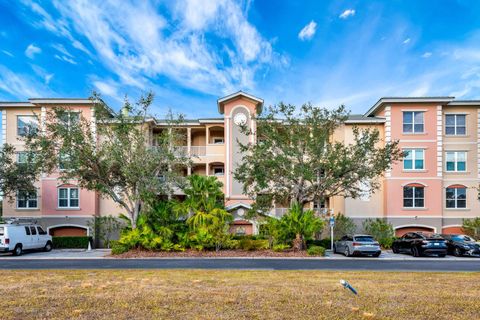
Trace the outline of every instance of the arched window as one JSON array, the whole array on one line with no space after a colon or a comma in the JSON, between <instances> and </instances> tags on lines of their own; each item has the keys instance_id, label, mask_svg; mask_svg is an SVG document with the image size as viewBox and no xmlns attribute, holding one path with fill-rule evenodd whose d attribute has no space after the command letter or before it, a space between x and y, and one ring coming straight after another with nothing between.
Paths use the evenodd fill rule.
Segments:
<instances>
[{"instance_id":1,"label":"arched window","mask_svg":"<svg viewBox=\"0 0 480 320\"><path fill-rule=\"evenodd\" d=\"M462 185L452 185L446 188L446 208L466 208L466 187Z\"/></svg>"},{"instance_id":2,"label":"arched window","mask_svg":"<svg viewBox=\"0 0 480 320\"><path fill-rule=\"evenodd\" d=\"M408 208L424 208L424 185L419 184L415 183L416 184L409 184L403 187L403 207Z\"/></svg>"}]
</instances>

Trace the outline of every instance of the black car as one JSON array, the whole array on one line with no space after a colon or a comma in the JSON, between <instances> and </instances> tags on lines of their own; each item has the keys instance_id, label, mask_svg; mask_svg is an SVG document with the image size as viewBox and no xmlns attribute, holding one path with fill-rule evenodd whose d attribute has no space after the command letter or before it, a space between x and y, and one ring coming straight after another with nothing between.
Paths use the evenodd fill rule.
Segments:
<instances>
[{"instance_id":1,"label":"black car","mask_svg":"<svg viewBox=\"0 0 480 320\"><path fill-rule=\"evenodd\" d=\"M452 254L456 256L465 256L463 255L471 256L475 256L480 257L480 244L476 243L474 239L466 235L454 234L450 234L441 236L447 241L447 250L448 254Z\"/></svg>"},{"instance_id":2,"label":"black car","mask_svg":"<svg viewBox=\"0 0 480 320\"><path fill-rule=\"evenodd\" d=\"M435 255L441 257L445 257L447 253L447 247L446 240L439 235L434 233L414 232L409 232L404 235L400 238L395 240L392 246L393 253L409 253L416 257L427 255Z\"/></svg>"}]
</instances>

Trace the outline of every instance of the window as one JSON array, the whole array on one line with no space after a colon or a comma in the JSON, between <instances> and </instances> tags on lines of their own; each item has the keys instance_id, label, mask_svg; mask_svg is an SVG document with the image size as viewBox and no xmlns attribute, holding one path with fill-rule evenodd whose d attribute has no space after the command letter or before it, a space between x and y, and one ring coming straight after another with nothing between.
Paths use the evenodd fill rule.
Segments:
<instances>
[{"instance_id":1,"label":"window","mask_svg":"<svg viewBox=\"0 0 480 320\"><path fill-rule=\"evenodd\" d=\"M39 236L40 235L46 235L47 233L48 232L44 231L42 227L38 226L37 227Z\"/></svg>"},{"instance_id":2,"label":"window","mask_svg":"<svg viewBox=\"0 0 480 320\"><path fill-rule=\"evenodd\" d=\"M68 128L78 123L80 118L80 114L79 112L67 111L60 116L60 121Z\"/></svg>"},{"instance_id":3,"label":"window","mask_svg":"<svg viewBox=\"0 0 480 320\"><path fill-rule=\"evenodd\" d=\"M403 160L403 169L406 170L423 170L424 168L424 149L404 149L405 156Z\"/></svg>"},{"instance_id":4,"label":"window","mask_svg":"<svg viewBox=\"0 0 480 320\"><path fill-rule=\"evenodd\" d=\"M416 186L405 186L403 189L403 207L408 208L423 208L424 206L424 187Z\"/></svg>"},{"instance_id":5,"label":"window","mask_svg":"<svg viewBox=\"0 0 480 320\"><path fill-rule=\"evenodd\" d=\"M451 172L465 172L466 170L466 156L467 158L466 152L462 151L448 151L450 152L446 152L446 171Z\"/></svg>"},{"instance_id":6,"label":"window","mask_svg":"<svg viewBox=\"0 0 480 320\"><path fill-rule=\"evenodd\" d=\"M403 112L403 133L423 133L424 131L424 112L416 111L409 111L407 112Z\"/></svg>"},{"instance_id":7,"label":"window","mask_svg":"<svg viewBox=\"0 0 480 320\"><path fill-rule=\"evenodd\" d=\"M214 175L217 176L223 176L224 174L224 168L222 167L215 167L213 168L214 172Z\"/></svg>"},{"instance_id":8,"label":"window","mask_svg":"<svg viewBox=\"0 0 480 320\"><path fill-rule=\"evenodd\" d=\"M214 144L224 144L224 139L222 138L214 138L213 141Z\"/></svg>"},{"instance_id":9,"label":"window","mask_svg":"<svg viewBox=\"0 0 480 320\"><path fill-rule=\"evenodd\" d=\"M71 160L71 156L69 154L65 153L60 153L59 156L59 169L62 170L69 170L73 169L73 165Z\"/></svg>"},{"instance_id":10,"label":"window","mask_svg":"<svg viewBox=\"0 0 480 320\"><path fill-rule=\"evenodd\" d=\"M38 201L37 200L37 193L36 191L32 192L23 191L19 191L17 194L17 208L22 209L28 209L37 208Z\"/></svg>"},{"instance_id":11,"label":"window","mask_svg":"<svg viewBox=\"0 0 480 320\"><path fill-rule=\"evenodd\" d=\"M38 122L36 117L34 116L17 116L17 135L20 136L28 136L26 135L36 134L38 130Z\"/></svg>"},{"instance_id":12,"label":"window","mask_svg":"<svg viewBox=\"0 0 480 320\"><path fill-rule=\"evenodd\" d=\"M445 118L445 134L448 135L465 135L466 133L466 115L462 115L456 114L454 115L446 115Z\"/></svg>"},{"instance_id":13,"label":"window","mask_svg":"<svg viewBox=\"0 0 480 320\"><path fill-rule=\"evenodd\" d=\"M17 163L19 164L23 164L27 163L28 157L28 153L26 152L17 152Z\"/></svg>"},{"instance_id":14,"label":"window","mask_svg":"<svg viewBox=\"0 0 480 320\"><path fill-rule=\"evenodd\" d=\"M466 187L462 186L454 186L446 188L446 208L466 208Z\"/></svg>"},{"instance_id":15,"label":"window","mask_svg":"<svg viewBox=\"0 0 480 320\"><path fill-rule=\"evenodd\" d=\"M79 189L77 188L59 188L58 195L58 207L61 208L78 208L79 206Z\"/></svg>"},{"instance_id":16,"label":"window","mask_svg":"<svg viewBox=\"0 0 480 320\"><path fill-rule=\"evenodd\" d=\"M31 235L30 228L27 226L25 226L25 229L26 235Z\"/></svg>"},{"instance_id":17,"label":"window","mask_svg":"<svg viewBox=\"0 0 480 320\"><path fill-rule=\"evenodd\" d=\"M30 226L31 234L33 235L37 235L37 232L35 227L34 226Z\"/></svg>"}]
</instances>

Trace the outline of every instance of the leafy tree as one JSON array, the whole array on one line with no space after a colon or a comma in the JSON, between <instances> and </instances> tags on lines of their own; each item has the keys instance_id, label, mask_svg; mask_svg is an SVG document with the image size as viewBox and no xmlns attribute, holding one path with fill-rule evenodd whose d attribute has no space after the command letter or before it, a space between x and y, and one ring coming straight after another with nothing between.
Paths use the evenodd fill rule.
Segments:
<instances>
[{"instance_id":1,"label":"leafy tree","mask_svg":"<svg viewBox=\"0 0 480 320\"><path fill-rule=\"evenodd\" d=\"M189 164L189 158L176 147L183 138L178 124L181 118L170 115L165 129L161 133L153 135L152 120L148 114L153 100L153 94L149 93L133 105L126 100L121 112L116 113L105 105L95 92L92 98L95 108L96 123L94 124L82 116L78 116L69 108L55 108L47 113L45 127L43 133L29 138L26 143L28 149L37 152L36 160L44 165L42 170L49 173L57 170L59 163L66 169L59 172L61 180L75 180L81 188L96 191L103 197L111 199L125 210L133 228L137 227L137 220L142 212L146 212L151 199L157 198L159 194L171 195L175 187L181 186L182 180L176 169Z\"/></svg>"},{"instance_id":2,"label":"leafy tree","mask_svg":"<svg viewBox=\"0 0 480 320\"><path fill-rule=\"evenodd\" d=\"M10 198L15 195L18 190L31 191L35 190L34 182L36 181L36 178L40 171L38 163L34 161L34 153L30 152L26 152L25 163L17 163L15 149L11 144L5 144L2 149L0 146L0 198Z\"/></svg>"},{"instance_id":3,"label":"leafy tree","mask_svg":"<svg viewBox=\"0 0 480 320\"><path fill-rule=\"evenodd\" d=\"M342 214L338 214L335 218L335 222L333 230L334 238L334 239L338 239L345 235L355 233L356 229L356 225L353 220L353 219Z\"/></svg>"},{"instance_id":4,"label":"leafy tree","mask_svg":"<svg viewBox=\"0 0 480 320\"><path fill-rule=\"evenodd\" d=\"M294 236L293 247L296 250L303 250L305 247L305 239L310 238L317 232L321 231L323 227L323 220L315 215L312 210L308 210L304 211L300 204L294 203L286 214L280 219L280 228L283 230L284 234L290 234Z\"/></svg>"},{"instance_id":5,"label":"leafy tree","mask_svg":"<svg viewBox=\"0 0 480 320\"><path fill-rule=\"evenodd\" d=\"M103 242L103 244L110 248L110 244L111 238L121 230L122 226L122 222L118 219L110 215L108 216L98 216L94 217L93 221L89 221L88 226L93 230L95 237Z\"/></svg>"},{"instance_id":6,"label":"leafy tree","mask_svg":"<svg viewBox=\"0 0 480 320\"><path fill-rule=\"evenodd\" d=\"M212 246L218 251L230 238L228 230L233 219L232 215L225 210L224 205L224 193L221 191L222 185L215 176L207 176L189 175L187 185L184 189L186 197L184 201L177 204L177 210L180 214L189 216L186 221L190 230L189 239L192 243L196 243L196 247L199 249Z\"/></svg>"},{"instance_id":7,"label":"leafy tree","mask_svg":"<svg viewBox=\"0 0 480 320\"><path fill-rule=\"evenodd\" d=\"M377 218L375 219L368 219L363 222L363 226L365 233L371 235L385 248L390 248L393 242L394 233L394 229L392 224L388 223L386 219Z\"/></svg>"},{"instance_id":8,"label":"leafy tree","mask_svg":"<svg viewBox=\"0 0 480 320\"><path fill-rule=\"evenodd\" d=\"M257 143L239 143L243 156L242 162L234 173L234 177L243 184L244 193L254 198L262 194L269 194L273 201L296 203L303 205L310 202L318 203L334 196L357 198L365 192L365 181L369 182L370 192L379 188L379 178L392 163L400 158L402 153L398 147L398 142L379 144L381 138L378 130L353 128L354 142L350 144L334 140L334 131L343 126L348 115L343 106L333 110L323 109L305 103L298 111L294 105L281 104L269 108L257 118L257 128L256 133L244 126L242 128L243 133L257 137Z\"/></svg>"},{"instance_id":9,"label":"leafy tree","mask_svg":"<svg viewBox=\"0 0 480 320\"><path fill-rule=\"evenodd\" d=\"M468 219L463 219L463 223L462 228L465 233L470 236L478 240L480 239L480 217L474 217L476 218Z\"/></svg>"}]
</instances>

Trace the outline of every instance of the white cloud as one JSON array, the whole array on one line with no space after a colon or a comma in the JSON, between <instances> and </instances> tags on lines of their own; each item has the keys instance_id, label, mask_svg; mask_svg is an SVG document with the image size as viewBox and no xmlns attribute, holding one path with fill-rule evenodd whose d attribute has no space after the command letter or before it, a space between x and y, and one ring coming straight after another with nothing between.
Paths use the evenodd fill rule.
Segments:
<instances>
[{"instance_id":1,"label":"white cloud","mask_svg":"<svg viewBox=\"0 0 480 320\"><path fill-rule=\"evenodd\" d=\"M69 52L68 51L62 44L56 43L51 45L52 47L53 48L64 55L70 57L70 58L74 58L74 56Z\"/></svg>"},{"instance_id":2,"label":"white cloud","mask_svg":"<svg viewBox=\"0 0 480 320\"><path fill-rule=\"evenodd\" d=\"M119 102L123 102L124 100L119 93L119 87L117 83L112 80L105 80L107 81L100 80L96 80L93 77L92 81L94 86L102 95L110 97L114 99Z\"/></svg>"},{"instance_id":3,"label":"white cloud","mask_svg":"<svg viewBox=\"0 0 480 320\"><path fill-rule=\"evenodd\" d=\"M25 55L31 59L33 59L35 55L41 53L42 49L36 46L32 43L27 47L25 51Z\"/></svg>"},{"instance_id":4,"label":"white cloud","mask_svg":"<svg viewBox=\"0 0 480 320\"><path fill-rule=\"evenodd\" d=\"M309 23L299 32L298 37L301 41L309 40L314 36L316 32L316 28L317 24L313 20Z\"/></svg>"},{"instance_id":5,"label":"white cloud","mask_svg":"<svg viewBox=\"0 0 480 320\"><path fill-rule=\"evenodd\" d=\"M409 38L407 38L401 43L406 44L407 44L411 42L411 39Z\"/></svg>"},{"instance_id":6,"label":"white cloud","mask_svg":"<svg viewBox=\"0 0 480 320\"><path fill-rule=\"evenodd\" d=\"M432 53L430 52L426 52L421 56L424 58L428 58L432 56Z\"/></svg>"},{"instance_id":7,"label":"white cloud","mask_svg":"<svg viewBox=\"0 0 480 320\"><path fill-rule=\"evenodd\" d=\"M13 57L15 56L10 52L6 50L2 50L3 53L8 56Z\"/></svg>"},{"instance_id":8,"label":"white cloud","mask_svg":"<svg viewBox=\"0 0 480 320\"><path fill-rule=\"evenodd\" d=\"M29 75L25 74L19 74L18 72L14 72L6 67L0 64L0 92L2 91L18 99L24 100L24 99L32 97L39 97L52 95L51 91L43 84L38 82Z\"/></svg>"},{"instance_id":9,"label":"white cloud","mask_svg":"<svg viewBox=\"0 0 480 320\"><path fill-rule=\"evenodd\" d=\"M348 9L344 11L339 15L339 18L343 19L347 19L349 17L354 16L356 12L355 11L354 9Z\"/></svg>"},{"instance_id":10,"label":"white cloud","mask_svg":"<svg viewBox=\"0 0 480 320\"><path fill-rule=\"evenodd\" d=\"M47 85L49 84L54 75L53 73L50 73L46 71L46 70L36 65L32 65L34 64L30 65L35 73L36 74L43 79L44 83Z\"/></svg>"},{"instance_id":11,"label":"white cloud","mask_svg":"<svg viewBox=\"0 0 480 320\"><path fill-rule=\"evenodd\" d=\"M120 84L134 87L141 90L152 88L159 77L166 77L183 87L210 94L225 93L240 89L251 90L255 87L257 74L267 72L271 66L282 67L289 59L273 51L271 41L264 39L258 31L247 19L246 14L248 10L232 0L193 1L183 1L168 3L164 6L169 12L159 10L157 1L145 1L140 4L132 1L123 1L121 5L114 1L90 2L83 0L71 2L56 0L52 2L56 10L55 17L44 9L36 2L24 2L25 6L38 15L31 23L36 27L46 29L57 35L68 39L73 47L83 51L88 51L83 42L94 50L96 61L117 77ZM77 62L58 47L55 58L71 63ZM76 38L81 39L83 43L77 41Z\"/></svg>"},{"instance_id":12,"label":"white cloud","mask_svg":"<svg viewBox=\"0 0 480 320\"><path fill-rule=\"evenodd\" d=\"M71 64L76 65L77 63L76 61L64 55L61 55L55 54L54 57L59 60L67 62Z\"/></svg>"}]
</instances>

